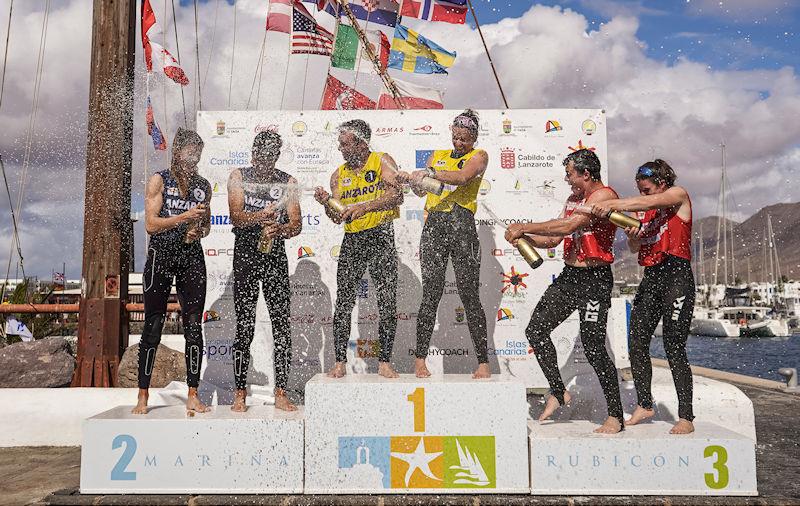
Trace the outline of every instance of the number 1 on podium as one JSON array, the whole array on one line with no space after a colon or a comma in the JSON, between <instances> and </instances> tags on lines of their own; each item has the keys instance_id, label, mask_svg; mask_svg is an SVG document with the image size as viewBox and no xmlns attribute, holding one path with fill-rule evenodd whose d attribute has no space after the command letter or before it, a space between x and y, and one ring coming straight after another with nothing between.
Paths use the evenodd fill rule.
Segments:
<instances>
[{"instance_id":1,"label":"number 1 on podium","mask_svg":"<svg viewBox=\"0 0 800 506\"><path fill-rule=\"evenodd\" d=\"M414 432L425 432L425 391L423 387L419 387L412 393L407 396L407 400L413 404L414 426Z\"/></svg>"}]
</instances>

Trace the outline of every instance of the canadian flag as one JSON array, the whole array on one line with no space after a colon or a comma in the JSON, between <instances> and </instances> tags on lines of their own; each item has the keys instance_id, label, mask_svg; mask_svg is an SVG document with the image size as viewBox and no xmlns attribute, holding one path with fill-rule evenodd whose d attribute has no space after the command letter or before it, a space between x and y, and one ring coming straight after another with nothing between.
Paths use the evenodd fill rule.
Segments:
<instances>
[{"instance_id":1,"label":"canadian flag","mask_svg":"<svg viewBox=\"0 0 800 506\"><path fill-rule=\"evenodd\" d=\"M142 7L141 27L143 48L145 57L145 62L148 73L152 73L153 61L153 57L154 53L161 63L162 69L167 77L176 82L184 86L189 84L188 78L176 59L164 48L158 44L150 40L151 32L156 33L159 31L152 28L158 24L153 10L149 0L143 0Z\"/></svg>"},{"instance_id":2,"label":"canadian flag","mask_svg":"<svg viewBox=\"0 0 800 506\"><path fill-rule=\"evenodd\" d=\"M397 88L400 96L397 101L389 94L384 92L380 95L377 109L443 109L443 101L441 92L437 90L394 79Z\"/></svg>"}]
</instances>

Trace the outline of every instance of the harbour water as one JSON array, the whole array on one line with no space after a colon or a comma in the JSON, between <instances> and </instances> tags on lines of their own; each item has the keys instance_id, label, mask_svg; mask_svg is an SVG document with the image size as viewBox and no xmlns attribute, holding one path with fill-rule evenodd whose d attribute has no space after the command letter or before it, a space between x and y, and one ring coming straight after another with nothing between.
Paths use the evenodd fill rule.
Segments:
<instances>
[{"instance_id":1,"label":"harbour water","mask_svg":"<svg viewBox=\"0 0 800 506\"><path fill-rule=\"evenodd\" d=\"M789 337L767 338L724 338L701 336L690 336L687 342L687 352L690 364L729 372L779 381L785 381L776 371L783 367L794 367L800 369L800 333ZM654 357L666 358L661 337L654 337L651 346L651 352Z\"/></svg>"}]
</instances>

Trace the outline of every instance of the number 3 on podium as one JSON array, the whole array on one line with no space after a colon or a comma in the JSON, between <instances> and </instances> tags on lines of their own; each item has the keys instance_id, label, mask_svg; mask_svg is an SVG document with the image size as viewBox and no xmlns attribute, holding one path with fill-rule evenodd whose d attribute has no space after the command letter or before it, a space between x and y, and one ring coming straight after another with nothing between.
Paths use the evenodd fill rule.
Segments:
<instances>
[{"instance_id":1,"label":"number 3 on podium","mask_svg":"<svg viewBox=\"0 0 800 506\"><path fill-rule=\"evenodd\" d=\"M415 391L407 396L407 400L413 404L414 426L414 432L425 432L425 389L419 386Z\"/></svg>"},{"instance_id":2,"label":"number 3 on podium","mask_svg":"<svg viewBox=\"0 0 800 506\"><path fill-rule=\"evenodd\" d=\"M726 487L729 482L729 470L727 465L728 453L724 446L713 445L705 448L704 453L704 457L716 456L716 461L711 465L716 471L716 478L714 473L705 473L704 476L706 485L712 489L721 489Z\"/></svg>"}]
</instances>

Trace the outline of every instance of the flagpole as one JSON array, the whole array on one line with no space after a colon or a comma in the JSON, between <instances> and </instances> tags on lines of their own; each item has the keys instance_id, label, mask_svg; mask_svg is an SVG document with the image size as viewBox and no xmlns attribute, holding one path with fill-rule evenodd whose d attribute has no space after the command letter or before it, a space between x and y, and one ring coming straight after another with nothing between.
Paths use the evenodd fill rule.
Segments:
<instances>
[{"instance_id":1,"label":"flagpole","mask_svg":"<svg viewBox=\"0 0 800 506\"><path fill-rule=\"evenodd\" d=\"M236 4L236 0L234 0L233 3L234 11L233 34L232 56L231 59L231 67L229 83L228 99L227 106L228 110L230 110L231 104L232 85L233 79L234 65L235 51L236 31L237 9Z\"/></svg>"},{"instance_id":2,"label":"flagpole","mask_svg":"<svg viewBox=\"0 0 800 506\"><path fill-rule=\"evenodd\" d=\"M496 81L503 101L506 109L509 108L507 100L502 87L487 45L484 38L474 9L471 0L467 0L469 8L472 13L476 26L482 42L488 59Z\"/></svg>"},{"instance_id":3,"label":"flagpole","mask_svg":"<svg viewBox=\"0 0 800 506\"><path fill-rule=\"evenodd\" d=\"M280 109L283 110L284 108L284 103L285 93L288 81L289 68L291 56L291 43L292 39L293 25L294 5L292 5L292 15L290 21L290 31L288 39L288 43L286 63L286 68L284 74L284 82L281 97L281 102Z\"/></svg>"},{"instance_id":4,"label":"flagpole","mask_svg":"<svg viewBox=\"0 0 800 506\"><path fill-rule=\"evenodd\" d=\"M334 55L336 47L336 41L338 37L338 33L341 22L340 11L339 13L338 4L337 5L336 18L336 22L334 32L333 48L331 54L326 75L326 84L323 88L318 109L321 110L325 95L325 91L327 87L327 76L330 75L330 71L332 67L332 59Z\"/></svg>"},{"instance_id":5,"label":"flagpole","mask_svg":"<svg viewBox=\"0 0 800 506\"><path fill-rule=\"evenodd\" d=\"M174 2L174 0L171 0L173 19L176 46L177 60L180 66L180 54L178 38L177 25L177 20ZM181 92L184 121L184 127L188 128L187 118L186 111L185 96L184 92L183 85L180 86ZM166 59L166 53L162 57Z\"/></svg>"}]
</instances>

